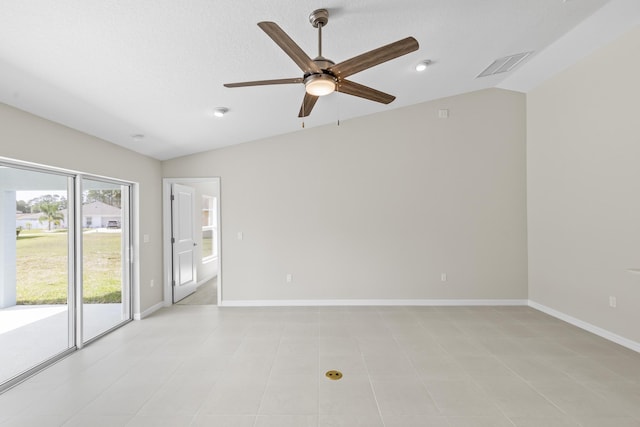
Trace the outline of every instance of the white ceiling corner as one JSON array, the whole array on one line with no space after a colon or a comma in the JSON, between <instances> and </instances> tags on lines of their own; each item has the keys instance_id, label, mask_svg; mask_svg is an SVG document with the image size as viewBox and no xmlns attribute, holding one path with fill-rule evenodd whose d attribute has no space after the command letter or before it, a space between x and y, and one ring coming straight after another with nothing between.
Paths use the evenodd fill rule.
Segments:
<instances>
[{"instance_id":1,"label":"white ceiling corner","mask_svg":"<svg viewBox=\"0 0 640 427\"><path fill-rule=\"evenodd\" d=\"M640 0L614 0L605 5L578 25L559 38L549 46L521 67L517 72L513 73L496 87L523 92L529 92L549 78L585 57L599 48L605 45L635 26L640 25Z\"/></svg>"}]
</instances>

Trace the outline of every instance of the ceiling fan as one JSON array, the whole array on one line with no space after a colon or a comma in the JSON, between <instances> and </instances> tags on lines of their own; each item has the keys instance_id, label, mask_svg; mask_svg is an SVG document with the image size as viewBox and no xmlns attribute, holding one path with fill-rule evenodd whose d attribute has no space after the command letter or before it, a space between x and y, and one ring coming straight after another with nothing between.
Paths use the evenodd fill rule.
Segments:
<instances>
[{"instance_id":1,"label":"ceiling fan","mask_svg":"<svg viewBox=\"0 0 640 427\"><path fill-rule=\"evenodd\" d=\"M359 72L404 55L419 49L419 44L415 38L409 37L362 54L337 64L329 59L322 56L322 28L327 25L329 16L327 9L318 9L309 15L309 20L313 27L318 28L318 56L312 60L275 22L259 22L258 26L293 60L304 73L302 77L270 80L253 81L223 84L227 88L267 85L303 83L306 91L298 117L305 117L310 114L318 98L336 91L389 105L396 97L391 95L346 79L348 77Z\"/></svg>"}]
</instances>

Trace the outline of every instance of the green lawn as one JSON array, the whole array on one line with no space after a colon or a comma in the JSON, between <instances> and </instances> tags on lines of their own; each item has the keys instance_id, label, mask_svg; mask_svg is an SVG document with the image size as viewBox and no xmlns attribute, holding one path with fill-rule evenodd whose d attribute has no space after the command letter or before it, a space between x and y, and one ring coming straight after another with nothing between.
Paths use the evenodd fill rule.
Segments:
<instances>
[{"instance_id":1,"label":"green lawn","mask_svg":"<svg viewBox=\"0 0 640 427\"><path fill-rule=\"evenodd\" d=\"M203 236L202 243L202 257L207 257L212 255L213 253L213 240L211 236Z\"/></svg>"},{"instance_id":2,"label":"green lawn","mask_svg":"<svg viewBox=\"0 0 640 427\"><path fill-rule=\"evenodd\" d=\"M17 266L17 304L63 304L67 302L68 266L68 244L66 231L46 232L35 230L23 230L17 238ZM98 233L90 232L83 234L83 299L85 303L121 303L121 233Z\"/></svg>"}]
</instances>

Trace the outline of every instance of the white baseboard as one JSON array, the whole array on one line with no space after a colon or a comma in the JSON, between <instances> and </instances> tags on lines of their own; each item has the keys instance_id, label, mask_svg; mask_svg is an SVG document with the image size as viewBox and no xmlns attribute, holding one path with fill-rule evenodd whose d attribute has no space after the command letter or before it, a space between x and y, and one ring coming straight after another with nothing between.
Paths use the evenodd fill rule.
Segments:
<instances>
[{"instance_id":1,"label":"white baseboard","mask_svg":"<svg viewBox=\"0 0 640 427\"><path fill-rule=\"evenodd\" d=\"M613 342L640 353L640 343L633 341L609 331L563 313L533 301L529 300L528 305L533 308L585 330Z\"/></svg>"},{"instance_id":2,"label":"white baseboard","mask_svg":"<svg viewBox=\"0 0 640 427\"><path fill-rule=\"evenodd\" d=\"M529 302L525 299L498 299L494 300L484 299L377 299L373 300L353 299L333 299L331 300L223 300L220 306L229 307L274 307L319 306L527 306Z\"/></svg>"},{"instance_id":3,"label":"white baseboard","mask_svg":"<svg viewBox=\"0 0 640 427\"><path fill-rule=\"evenodd\" d=\"M141 313L138 313L134 314L134 320L141 320L150 315L156 311L164 307L165 305L164 301L162 301L152 306Z\"/></svg>"},{"instance_id":4,"label":"white baseboard","mask_svg":"<svg viewBox=\"0 0 640 427\"><path fill-rule=\"evenodd\" d=\"M227 307L292 307L335 306L528 306L571 324L613 342L640 353L640 343L631 340L538 303L532 300L520 299L365 299L333 299L329 300L222 300L220 306ZM134 319L139 320L149 315L163 306L163 303L159 303L146 310L140 315L134 315Z\"/></svg>"}]
</instances>

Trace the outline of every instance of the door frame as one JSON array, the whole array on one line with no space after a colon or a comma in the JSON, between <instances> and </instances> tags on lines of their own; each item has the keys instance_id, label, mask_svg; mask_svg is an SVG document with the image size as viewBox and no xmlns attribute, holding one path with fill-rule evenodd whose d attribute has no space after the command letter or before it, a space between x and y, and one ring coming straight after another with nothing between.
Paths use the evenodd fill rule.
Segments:
<instances>
[{"instance_id":1,"label":"door frame","mask_svg":"<svg viewBox=\"0 0 640 427\"><path fill-rule=\"evenodd\" d=\"M223 283L221 223L221 181L220 177L203 177L199 178L163 178L162 199L163 227L162 237L163 257L163 299L165 308L173 305L172 279L173 281L172 268L171 221L171 190L172 184L183 184L187 185L195 183L211 182L217 184L218 193L217 214L218 240L217 238L218 255L217 305L220 306L222 301Z\"/></svg>"}]
</instances>

